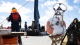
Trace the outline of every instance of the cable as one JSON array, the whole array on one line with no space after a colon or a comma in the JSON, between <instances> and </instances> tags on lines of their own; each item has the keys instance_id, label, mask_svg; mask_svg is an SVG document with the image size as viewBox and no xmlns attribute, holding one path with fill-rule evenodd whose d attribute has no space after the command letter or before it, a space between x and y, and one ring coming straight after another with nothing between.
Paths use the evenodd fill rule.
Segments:
<instances>
[{"instance_id":1,"label":"cable","mask_svg":"<svg viewBox=\"0 0 80 45\"><path fill-rule=\"evenodd\" d=\"M71 23L70 19L69 12L67 9L69 20ZM67 6L66 0L65 1L65 2ZM68 7L66 8L68 9Z\"/></svg>"},{"instance_id":2,"label":"cable","mask_svg":"<svg viewBox=\"0 0 80 45\"><path fill-rule=\"evenodd\" d=\"M71 22L70 19L69 12L68 10L69 21Z\"/></svg>"},{"instance_id":3,"label":"cable","mask_svg":"<svg viewBox=\"0 0 80 45\"><path fill-rule=\"evenodd\" d=\"M4 20L0 23L1 25L5 20L6 22L6 19Z\"/></svg>"},{"instance_id":4,"label":"cable","mask_svg":"<svg viewBox=\"0 0 80 45\"><path fill-rule=\"evenodd\" d=\"M29 1L21 7L18 9L18 10L22 8L24 6L32 0Z\"/></svg>"}]
</instances>

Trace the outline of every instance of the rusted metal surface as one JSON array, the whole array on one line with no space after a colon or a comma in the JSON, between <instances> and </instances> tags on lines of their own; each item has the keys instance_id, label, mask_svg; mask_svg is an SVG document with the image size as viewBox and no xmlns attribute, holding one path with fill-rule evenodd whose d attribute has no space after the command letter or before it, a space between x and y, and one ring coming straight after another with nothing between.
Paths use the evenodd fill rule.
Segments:
<instances>
[{"instance_id":1,"label":"rusted metal surface","mask_svg":"<svg viewBox=\"0 0 80 45\"><path fill-rule=\"evenodd\" d=\"M52 42L52 44L50 45L55 45L53 44L57 45L58 42L59 44L62 39L64 35L54 35L52 36L48 36L51 38Z\"/></svg>"}]
</instances>

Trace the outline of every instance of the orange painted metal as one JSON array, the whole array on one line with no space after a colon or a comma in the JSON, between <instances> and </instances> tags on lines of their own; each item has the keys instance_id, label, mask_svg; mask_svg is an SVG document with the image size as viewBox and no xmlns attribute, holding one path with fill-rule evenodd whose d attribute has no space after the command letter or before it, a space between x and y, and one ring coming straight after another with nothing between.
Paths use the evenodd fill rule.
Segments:
<instances>
[{"instance_id":1,"label":"orange painted metal","mask_svg":"<svg viewBox=\"0 0 80 45\"><path fill-rule=\"evenodd\" d=\"M3 37L3 45L18 45L18 37L10 36L6 37Z\"/></svg>"},{"instance_id":2,"label":"orange painted metal","mask_svg":"<svg viewBox=\"0 0 80 45\"><path fill-rule=\"evenodd\" d=\"M52 34L54 29L51 25L50 27L50 22L48 20L45 26L45 30L50 34Z\"/></svg>"},{"instance_id":3,"label":"orange painted metal","mask_svg":"<svg viewBox=\"0 0 80 45\"><path fill-rule=\"evenodd\" d=\"M0 35L0 45L4 44L3 43L2 35Z\"/></svg>"}]
</instances>

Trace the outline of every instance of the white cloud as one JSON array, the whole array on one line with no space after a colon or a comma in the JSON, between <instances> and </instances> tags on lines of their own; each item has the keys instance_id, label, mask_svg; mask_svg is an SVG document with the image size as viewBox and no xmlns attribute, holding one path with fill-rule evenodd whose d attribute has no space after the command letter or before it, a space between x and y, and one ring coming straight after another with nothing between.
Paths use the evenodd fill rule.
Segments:
<instances>
[{"instance_id":1,"label":"white cloud","mask_svg":"<svg viewBox=\"0 0 80 45\"><path fill-rule=\"evenodd\" d=\"M80 0L74 0L73 3L80 3Z\"/></svg>"},{"instance_id":2,"label":"white cloud","mask_svg":"<svg viewBox=\"0 0 80 45\"><path fill-rule=\"evenodd\" d=\"M33 0L25 0L28 1L35 1ZM45 1L43 0L38 0L41 1Z\"/></svg>"},{"instance_id":3,"label":"white cloud","mask_svg":"<svg viewBox=\"0 0 80 45\"><path fill-rule=\"evenodd\" d=\"M17 3L5 2L1 1L2 3L0 6L0 12L5 12L10 13L13 6L14 7L17 9L21 16L22 20L29 20L27 19L31 16L27 16L25 15L32 12L30 8L28 8L22 7L22 6L17 4ZM21 6L22 8L19 10L18 10Z\"/></svg>"},{"instance_id":4,"label":"white cloud","mask_svg":"<svg viewBox=\"0 0 80 45\"><path fill-rule=\"evenodd\" d=\"M28 1L35 1L33 0L25 0Z\"/></svg>"},{"instance_id":5,"label":"white cloud","mask_svg":"<svg viewBox=\"0 0 80 45\"><path fill-rule=\"evenodd\" d=\"M80 8L76 5L74 5L74 7L77 11L78 9L80 14Z\"/></svg>"},{"instance_id":6,"label":"white cloud","mask_svg":"<svg viewBox=\"0 0 80 45\"><path fill-rule=\"evenodd\" d=\"M79 12L80 14L80 9Z\"/></svg>"},{"instance_id":7,"label":"white cloud","mask_svg":"<svg viewBox=\"0 0 80 45\"><path fill-rule=\"evenodd\" d=\"M72 11L73 9L73 7L69 5L67 5L67 9Z\"/></svg>"},{"instance_id":8,"label":"white cloud","mask_svg":"<svg viewBox=\"0 0 80 45\"><path fill-rule=\"evenodd\" d=\"M79 7L75 5L74 4L74 8L78 10L79 10Z\"/></svg>"},{"instance_id":9,"label":"white cloud","mask_svg":"<svg viewBox=\"0 0 80 45\"><path fill-rule=\"evenodd\" d=\"M53 4L57 3L57 1L48 1L44 3L44 6L53 6Z\"/></svg>"},{"instance_id":10,"label":"white cloud","mask_svg":"<svg viewBox=\"0 0 80 45\"><path fill-rule=\"evenodd\" d=\"M0 16L0 18L4 19L3 20L7 18L3 16Z\"/></svg>"},{"instance_id":11,"label":"white cloud","mask_svg":"<svg viewBox=\"0 0 80 45\"><path fill-rule=\"evenodd\" d=\"M45 15L39 19L41 20L39 21L46 23L44 22L48 21L48 19L52 18L54 14L53 8L52 7L48 7L49 10L45 10Z\"/></svg>"},{"instance_id":12,"label":"white cloud","mask_svg":"<svg viewBox=\"0 0 80 45\"><path fill-rule=\"evenodd\" d=\"M42 10L44 7L44 5L42 3L41 6Z\"/></svg>"},{"instance_id":13,"label":"white cloud","mask_svg":"<svg viewBox=\"0 0 80 45\"><path fill-rule=\"evenodd\" d=\"M67 1L65 0L58 0L59 3L67 3Z\"/></svg>"},{"instance_id":14,"label":"white cloud","mask_svg":"<svg viewBox=\"0 0 80 45\"><path fill-rule=\"evenodd\" d=\"M75 18L67 18L71 21Z\"/></svg>"},{"instance_id":15,"label":"white cloud","mask_svg":"<svg viewBox=\"0 0 80 45\"><path fill-rule=\"evenodd\" d=\"M73 7L67 4L69 3L65 0L60 0L56 1L56 0L51 1L49 0L47 1L42 5L41 4L42 8L44 6L51 6L51 7L56 3L62 3L66 5L68 9L69 10L73 10Z\"/></svg>"}]
</instances>

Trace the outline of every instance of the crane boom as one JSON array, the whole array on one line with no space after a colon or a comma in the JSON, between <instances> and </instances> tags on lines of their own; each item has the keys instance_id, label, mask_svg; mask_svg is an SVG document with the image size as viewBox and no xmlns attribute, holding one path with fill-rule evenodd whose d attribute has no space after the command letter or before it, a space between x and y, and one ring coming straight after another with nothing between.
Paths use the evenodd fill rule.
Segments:
<instances>
[{"instance_id":1,"label":"crane boom","mask_svg":"<svg viewBox=\"0 0 80 45\"><path fill-rule=\"evenodd\" d=\"M38 0L35 0L34 3L34 21L32 23L32 28L34 29L38 29L39 31L39 20L40 18L38 8Z\"/></svg>"}]
</instances>

